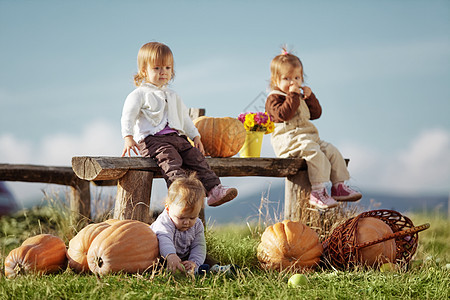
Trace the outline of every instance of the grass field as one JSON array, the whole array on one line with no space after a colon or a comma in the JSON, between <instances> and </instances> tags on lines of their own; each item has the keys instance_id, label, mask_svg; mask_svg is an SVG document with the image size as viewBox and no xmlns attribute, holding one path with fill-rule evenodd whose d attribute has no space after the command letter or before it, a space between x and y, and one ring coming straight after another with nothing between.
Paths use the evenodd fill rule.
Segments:
<instances>
[{"instance_id":1,"label":"grass field","mask_svg":"<svg viewBox=\"0 0 450 300\"><path fill-rule=\"evenodd\" d=\"M8 280L4 275L4 259L10 250L18 246L27 237L41 233L52 233L64 239L67 243L76 231L69 223L68 212L57 205L52 205L31 211L25 211L13 216L0 219L0 242L1 252L0 299L450 299L450 221L442 216L434 215L410 215L411 220L416 224L431 223L431 228L419 234L419 245L410 269L388 272L373 270L356 269L348 271L341 271L320 268L306 275L308 280L307 284L296 288L288 287L288 279L294 273L286 272L264 271L260 269L256 256L256 249L264 226L242 224L218 227L209 225L207 231L208 252L217 258L224 264L233 263L241 266L236 276L229 276L213 274L193 279L187 277L170 275L166 272L140 274L119 274L106 276L99 278L93 275L77 275L69 269L59 274L38 276L30 275Z\"/></svg>"}]
</instances>

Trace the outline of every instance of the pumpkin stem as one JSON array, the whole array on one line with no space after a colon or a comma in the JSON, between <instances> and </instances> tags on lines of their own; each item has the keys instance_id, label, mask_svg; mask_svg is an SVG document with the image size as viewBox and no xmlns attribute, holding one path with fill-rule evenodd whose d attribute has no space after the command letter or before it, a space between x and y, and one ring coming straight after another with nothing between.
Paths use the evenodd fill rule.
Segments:
<instances>
[{"instance_id":1,"label":"pumpkin stem","mask_svg":"<svg viewBox=\"0 0 450 300\"><path fill-rule=\"evenodd\" d=\"M103 261L101 257L98 257L96 260L96 262L99 268L101 268L103 264Z\"/></svg>"},{"instance_id":2,"label":"pumpkin stem","mask_svg":"<svg viewBox=\"0 0 450 300\"><path fill-rule=\"evenodd\" d=\"M14 268L15 269L13 269L16 275L21 275L25 274L25 270L20 263L17 263Z\"/></svg>"}]
</instances>

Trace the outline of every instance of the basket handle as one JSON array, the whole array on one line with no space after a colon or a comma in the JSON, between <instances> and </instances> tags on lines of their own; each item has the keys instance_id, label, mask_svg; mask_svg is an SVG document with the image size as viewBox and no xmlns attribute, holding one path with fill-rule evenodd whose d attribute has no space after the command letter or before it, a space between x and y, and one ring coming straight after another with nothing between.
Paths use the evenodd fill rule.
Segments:
<instances>
[{"instance_id":1,"label":"basket handle","mask_svg":"<svg viewBox=\"0 0 450 300\"><path fill-rule=\"evenodd\" d=\"M393 233L381 238L377 239L373 241L369 241L361 244L359 244L355 247L358 251L359 250L363 248L371 246L378 243L383 242L387 240L393 239L409 235L428 229L431 225L428 223L422 225L410 228Z\"/></svg>"}]
</instances>

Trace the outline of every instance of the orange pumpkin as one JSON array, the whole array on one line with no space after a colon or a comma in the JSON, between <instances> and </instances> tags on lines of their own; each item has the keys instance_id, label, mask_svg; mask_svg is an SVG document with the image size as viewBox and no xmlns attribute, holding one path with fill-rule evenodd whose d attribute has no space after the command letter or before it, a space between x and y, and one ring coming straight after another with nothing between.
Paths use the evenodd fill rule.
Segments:
<instances>
[{"instance_id":1,"label":"orange pumpkin","mask_svg":"<svg viewBox=\"0 0 450 300\"><path fill-rule=\"evenodd\" d=\"M135 273L140 273L145 271L155 264L159 255L159 245L156 235L152 230L148 224L134 220L121 220L112 222L112 224L97 235L90 245L87 256L89 268L93 273L101 275L118 272Z\"/></svg>"},{"instance_id":2,"label":"orange pumpkin","mask_svg":"<svg viewBox=\"0 0 450 300\"><path fill-rule=\"evenodd\" d=\"M90 224L85 227L77 233L77 235L72 238L69 243L69 247L67 252L67 256L70 268L79 273L89 271L89 266L87 260L87 254L90 246L92 242L98 234L111 225L105 222L101 222L103 223Z\"/></svg>"},{"instance_id":3,"label":"orange pumpkin","mask_svg":"<svg viewBox=\"0 0 450 300\"><path fill-rule=\"evenodd\" d=\"M323 250L322 244L319 241L317 233L307 226L301 223L288 220L284 220L283 222L277 223L272 226L267 227L261 237L261 242L258 246L257 251L257 257L261 265L265 269L283 270L288 268L299 269L309 269L313 268L319 263Z\"/></svg>"},{"instance_id":4,"label":"orange pumpkin","mask_svg":"<svg viewBox=\"0 0 450 300\"><path fill-rule=\"evenodd\" d=\"M44 274L57 272L66 266L66 246L63 240L50 234L41 234L25 240L20 247L13 249L8 255L5 260L5 275L9 278L13 278L19 275L33 273Z\"/></svg>"},{"instance_id":5,"label":"orange pumpkin","mask_svg":"<svg viewBox=\"0 0 450 300\"><path fill-rule=\"evenodd\" d=\"M374 267L389 262L394 264L396 257L396 244L394 238L359 250L359 261L364 265ZM356 231L357 241L358 245L382 238L393 233L393 232L389 225L377 218L370 217L366 217L359 220Z\"/></svg>"},{"instance_id":6,"label":"orange pumpkin","mask_svg":"<svg viewBox=\"0 0 450 300\"><path fill-rule=\"evenodd\" d=\"M201 136L201 140L207 154L213 157L230 157L238 153L244 143L246 136L246 131L242 123L238 119L229 117L218 118L203 116L193 121Z\"/></svg>"},{"instance_id":7,"label":"orange pumpkin","mask_svg":"<svg viewBox=\"0 0 450 300\"><path fill-rule=\"evenodd\" d=\"M124 220L114 219L107 219L109 220L105 220L104 223L106 223L110 225L112 225L118 222L120 222ZM138 222L140 221L134 220L126 220L129 221L134 221Z\"/></svg>"}]
</instances>

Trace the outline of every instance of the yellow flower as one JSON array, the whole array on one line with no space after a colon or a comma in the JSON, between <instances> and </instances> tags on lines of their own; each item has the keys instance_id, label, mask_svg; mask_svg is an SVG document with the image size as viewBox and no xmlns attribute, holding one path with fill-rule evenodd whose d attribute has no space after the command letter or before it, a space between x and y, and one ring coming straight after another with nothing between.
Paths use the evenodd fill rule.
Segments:
<instances>
[{"instance_id":1,"label":"yellow flower","mask_svg":"<svg viewBox=\"0 0 450 300\"><path fill-rule=\"evenodd\" d=\"M250 113L245 116L244 128L245 126L246 130L250 130L255 126L254 115L256 114L250 114Z\"/></svg>"},{"instance_id":2,"label":"yellow flower","mask_svg":"<svg viewBox=\"0 0 450 300\"><path fill-rule=\"evenodd\" d=\"M266 134L271 133L274 131L274 123L272 122L269 123L268 121L269 125L268 123L266 126L267 129Z\"/></svg>"}]
</instances>

